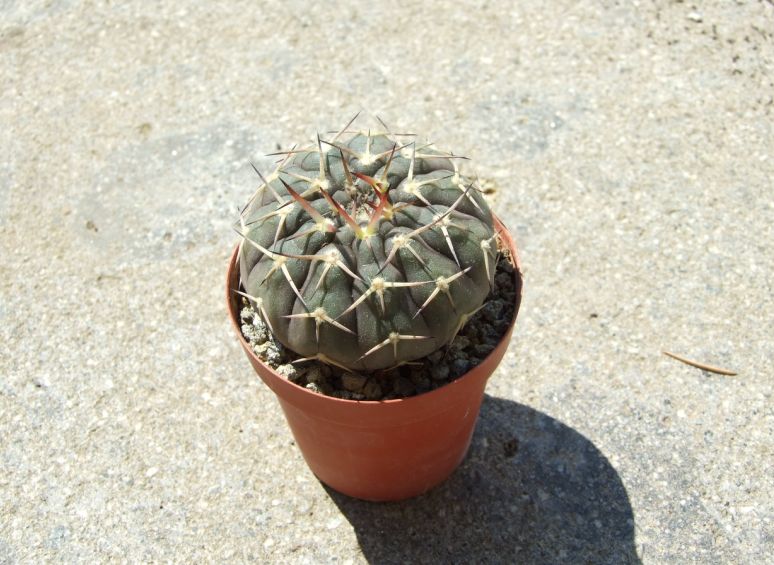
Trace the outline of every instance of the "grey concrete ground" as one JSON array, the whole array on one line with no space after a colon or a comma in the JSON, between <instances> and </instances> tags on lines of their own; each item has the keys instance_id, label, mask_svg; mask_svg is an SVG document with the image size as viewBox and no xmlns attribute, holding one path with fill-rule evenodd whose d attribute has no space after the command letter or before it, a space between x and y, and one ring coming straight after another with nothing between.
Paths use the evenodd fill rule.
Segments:
<instances>
[{"instance_id":1,"label":"grey concrete ground","mask_svg":"<svg viewBox=\"0 0 774 565\"><path fill-rule=\"evenodd\" d=\"M75 562L295 562L764 563L774 554L774 506L772 371L774 235L774 5L769 1L705 2L432 2L94 3L0 0L0 563ZM271 393L257 380L231 333L223 303L223 272L236 236L229 230L236 210L256 186L248 161L343 123L360 108L378 114L398 130L414 130L474 159L479 174L499 185L493 206L518 238L525 269L525 297L513 343L490 384L469 457L449 482L420 499L386 506L357 502L328 491L307 470ZM707 373L662 356L662 349L739 371L735 378Z\"/></svg>"}]
</instances>

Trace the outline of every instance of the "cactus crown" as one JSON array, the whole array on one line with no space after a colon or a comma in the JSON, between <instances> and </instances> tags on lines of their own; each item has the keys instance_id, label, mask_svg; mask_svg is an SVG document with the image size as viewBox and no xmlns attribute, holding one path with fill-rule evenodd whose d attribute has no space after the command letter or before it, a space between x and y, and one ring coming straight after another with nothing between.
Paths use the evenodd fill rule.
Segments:
<instances>
[{"instance_id":1,"label":"cactus crown","mask_svg":"<svg viewBox=\"0 0 774 565\"><path fill-rule=\"evenodd\" d=\"M254 167L262 183L240 214L236 229L242 238L240 249L241 294L250 300L274 335L286 347L304 357L354 370L386 369L424 357L450 342L473 313L480 308L490 289L498 254L492 215L477 186L459 172L459 156L438 151L429 144L418 144L411 134L349 130L356 117L327 141L318 135L311 147L283 152L277 169L265 177Z\"/></svg>"}]
</instances>

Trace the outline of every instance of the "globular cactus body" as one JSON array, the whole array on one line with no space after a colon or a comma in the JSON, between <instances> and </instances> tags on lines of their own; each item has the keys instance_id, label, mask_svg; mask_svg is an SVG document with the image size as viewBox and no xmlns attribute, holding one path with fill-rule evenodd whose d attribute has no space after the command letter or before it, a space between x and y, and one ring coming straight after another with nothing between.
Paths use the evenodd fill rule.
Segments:
<instances>
[{"instance_id":1,"label":"globular cactus body","mask_svg":"<svg viewBox=\"0 0 774 565\"><path fill-rule=\"evenodd\" d=\"M465 322L483 304L492 284L497 252L492 214L480 191L459 173L458 158L414 142L400 143L388 132L346 132L347 128L328 141L319 140L311 148L287 152L277 169L269 175L240 215L238 230L243 237L240 253L240 273L244 291L280 343L305 358L313 358L352 370L382 370L424 357L450 342Z\"/></svg>"}]
</instances>

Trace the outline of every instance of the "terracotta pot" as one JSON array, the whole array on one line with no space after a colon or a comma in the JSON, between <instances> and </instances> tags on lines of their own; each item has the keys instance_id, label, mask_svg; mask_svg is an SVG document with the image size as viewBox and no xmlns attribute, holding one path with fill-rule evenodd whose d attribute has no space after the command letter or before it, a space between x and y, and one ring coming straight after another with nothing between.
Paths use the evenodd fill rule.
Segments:
<instances>
[{"instance_id":1,"label":"terracotta pot","mask_svg":"<svg viewBox=\"0 0 774 565\"><path fill-rule=\"evenodd\" d=\"M442 482L456 469L467 453L487 381L503 358L511 337L521 298L521 283L516 246L509 232L496 220L504 240L516 262L517 294L514 315L508 330L496 347L480 364L454 382L433 391L404 399L381 401L356 401L339 399L314 393L285 379L256 356L241 333L240 320L240 297L231 290L240 288L238 250L234 251L228 268L226 294L232 325L248 358L263 381L275 392L297 443L309 467L320 480L339 492L358 498L373 501L395 501L420 495Z\"/></svg>"}]
</instances>

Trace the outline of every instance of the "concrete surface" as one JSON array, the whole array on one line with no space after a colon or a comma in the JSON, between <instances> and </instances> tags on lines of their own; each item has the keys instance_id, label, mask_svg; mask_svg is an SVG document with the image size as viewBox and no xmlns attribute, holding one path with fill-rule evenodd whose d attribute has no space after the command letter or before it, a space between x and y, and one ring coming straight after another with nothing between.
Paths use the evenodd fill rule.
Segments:
<instances>
[{"instance_id":1,"label":"concrete surface","mask_svg":"<svg viewBox=\"0 0 774 565\"><path fill-rule=\"evenodd\" d=\"M0 563L76 562L302 562L763 563L774 554L772 442L774 178L774 6L770 1L704 2L435 2L97 3L0 1L0 344ZM417 131L474 160L479 173L500 186L494 206L518 238L525 267L526 293L513 344L491 383L469 457L450 481L421 499L374 506L327 492L307 470L271 393L257 380L231 334L223 303L223 271L235 239L229 224L256 184L247 161L343 123L360 108L378 114L396 128ZM735 378L706 373L661 355L662 349L739 371Z\"/></svg>"}]
</instances>

